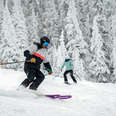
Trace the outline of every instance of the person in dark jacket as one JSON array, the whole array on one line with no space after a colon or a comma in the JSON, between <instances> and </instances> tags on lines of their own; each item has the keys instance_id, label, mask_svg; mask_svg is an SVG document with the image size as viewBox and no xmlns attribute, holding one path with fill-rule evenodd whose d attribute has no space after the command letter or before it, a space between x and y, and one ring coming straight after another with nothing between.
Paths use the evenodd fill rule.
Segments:
<instances>
[{"instance_id":1,"label":"person in dark jacket","mask_svg":"<svg viewBox=\"0 0 116 116\"><path fill-rule=\"evenodd\" d=\"M36 90L37 90L38 86L41 84L45 77L43 73L40 70L40 65L43 63L46 71L47 69L49 75L50 74L52 73L52 69L50 65L50 64L47 59L48 57L47 50L48 50L47 48L50 43L50 41L48 37L45 36L40 39L40 43L34 42L32 46L31 45L29 50L25 50L24 53L24 55L26 58L24 66L24 72L26 73L27 77L21 84L21 86L26 87L24 88L29 87L29 89Z\"/></svg>"},{"instance_id":2,"label":"person in dark jacket","mask_svg":"<svg viewBox=\"0 0 116 116\"><path fill-rule=\"evenodd\" d=\"M65 60L63 65L62 66L61 71L65 66L66 68L66 69L64 73L64 82L65 84L69 84L67 77L67 74L71 74L70 75L74 83L78 83L77 82L74 76L73 75L73 66L74 68L71 58L67 57Z\"/></svg>"}]
</instances>

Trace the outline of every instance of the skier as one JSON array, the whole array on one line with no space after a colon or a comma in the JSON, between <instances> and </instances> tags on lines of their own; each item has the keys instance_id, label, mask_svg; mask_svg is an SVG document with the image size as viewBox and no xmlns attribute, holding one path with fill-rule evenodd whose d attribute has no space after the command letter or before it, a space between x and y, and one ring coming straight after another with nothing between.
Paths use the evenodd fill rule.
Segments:
<instances>
[{"instance_id":1,"label":"skier","mask_svg":"<svg viewBox=\"0 0 116 116\"><path fill-rule=\"evenodd\" d=\"M77 82L74 76L73 75L73 65L72 61L70 57L66 57L68 58L65 58L64 64L62 65L61 72L65 65L66 67L66 69L64 73L64 82L65 84L69 84L67 77L67 74L70 73L70 75L74 83L78 83Z\"/></svg>"},{"instance_id":2,"label":"skier","mask_svg":"<svg viewBox=\"0 0 116 116\"><path fill-rule=\"evenodd\" d=\"M40 43L34 42L33 43L33 44L30 49L31 50L26 50L24 51L24 55L26 58L24 66L24 72L26 73L27 77L21 84L21 86L26 87L24 88L29 87L29 89L33 90L37 90L38 86L41 84L45 77L43 73L40 70L40 65L43 63L46 71L47 69L48 73L48 74L52 74L52 69L49 62L47 60L48 57L47 52L48 49L47 49L50 43L50 41L48 37L45 36L40 39Z\"/></svg>"}]
</instances>

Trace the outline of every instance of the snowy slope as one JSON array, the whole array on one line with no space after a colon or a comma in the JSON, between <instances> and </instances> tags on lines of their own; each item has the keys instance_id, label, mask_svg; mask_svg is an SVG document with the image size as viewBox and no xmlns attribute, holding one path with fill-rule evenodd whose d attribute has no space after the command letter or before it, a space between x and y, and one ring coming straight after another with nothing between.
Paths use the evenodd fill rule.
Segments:
<instances>
[{"instance_id":1,"label":"snowy slope","mask_svg":"<svg viewBox=\"0 0 116 116\"><path fill-rule=\"evenodd\" d=\"M22 90L24 91L16 91L16 89L21 82L25 78L25 74L22 72L17 72L10 70L0 70L0 116L116 116L116 109L115 111L116 105L116 85L114 84L102 84L86 82L87 81L80 82L79 81L77 85L73 84L69 86L70 85L64 85L63 80L62 78L55 77L51 76L47 76L43 83L40 86L38 90L39 93L53 93L70 94L73 96L72 99L64 100L54 100L47 98L42 97L38 97L32 93Z\"/></svg>"}]
</instances>

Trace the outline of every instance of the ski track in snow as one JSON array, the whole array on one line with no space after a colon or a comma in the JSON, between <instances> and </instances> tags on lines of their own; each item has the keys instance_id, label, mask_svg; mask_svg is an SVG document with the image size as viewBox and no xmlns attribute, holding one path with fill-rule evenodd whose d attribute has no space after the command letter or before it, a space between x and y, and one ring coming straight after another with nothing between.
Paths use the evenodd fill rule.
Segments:
<instances>
[{"instance_id":1,"label":"ski track in snow","mask_svg":"<svg viewBox=\"0 0 116 116\"><path fill-rule=\"evenodd\" d=\"M73 84L70 85L65 85L63 82L63 78L60 78L52 76L47 76L43 83L42 83L38 89L38 93L49 94L61 94L66 95L64 94L72 95L72 99L62 100L56 99L56 100L44 97L39 97L32 93L26 90L23 90L17 91L18 86L23 80L26 76L23 72L18 72L10 70L0 70L0 116L51 116L116 116L116 109L115 111L116 103L116 94L115 89L116 91L116 86L115 84L111 84L93 83L85 81L78 81L78 83L74 85L69 77L69 81Z\"/></svg>"}]
</instances>

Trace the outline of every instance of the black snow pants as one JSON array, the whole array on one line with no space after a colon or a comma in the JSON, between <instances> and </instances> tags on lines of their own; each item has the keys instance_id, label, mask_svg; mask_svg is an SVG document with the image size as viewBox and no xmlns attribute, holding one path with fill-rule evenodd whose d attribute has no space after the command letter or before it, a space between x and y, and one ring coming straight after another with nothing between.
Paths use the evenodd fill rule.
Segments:
<instances>
[{"instance_id":1,"label":"black snow pants","mask_svg":"<svg viewBox=\"0 0 116 116\"><path fill-rule=\"evenodd\" d=\"M32 70L28 71L29 72L25 74L27 74L27 78L20 84L23 85L25 87L29 87L29 89L36 90L37 90L38 87L44 79L45 77L43 73L39 70L35 70L31 69Z\"/></svg>"},{"instance_id":2,"label":"black snow pants","mask_svg":"<svg viewBox=\"0 0 116 116\"><path fill-rule=\"evenodd\" d=\"M77 82L74 76L73 75L73 70L67 70L69 71L65 71L64 74L64 82L68 82L67 75L69 72L71 77L72 78L73 82L77 83Z\"/></svg>"}]
</instances>

